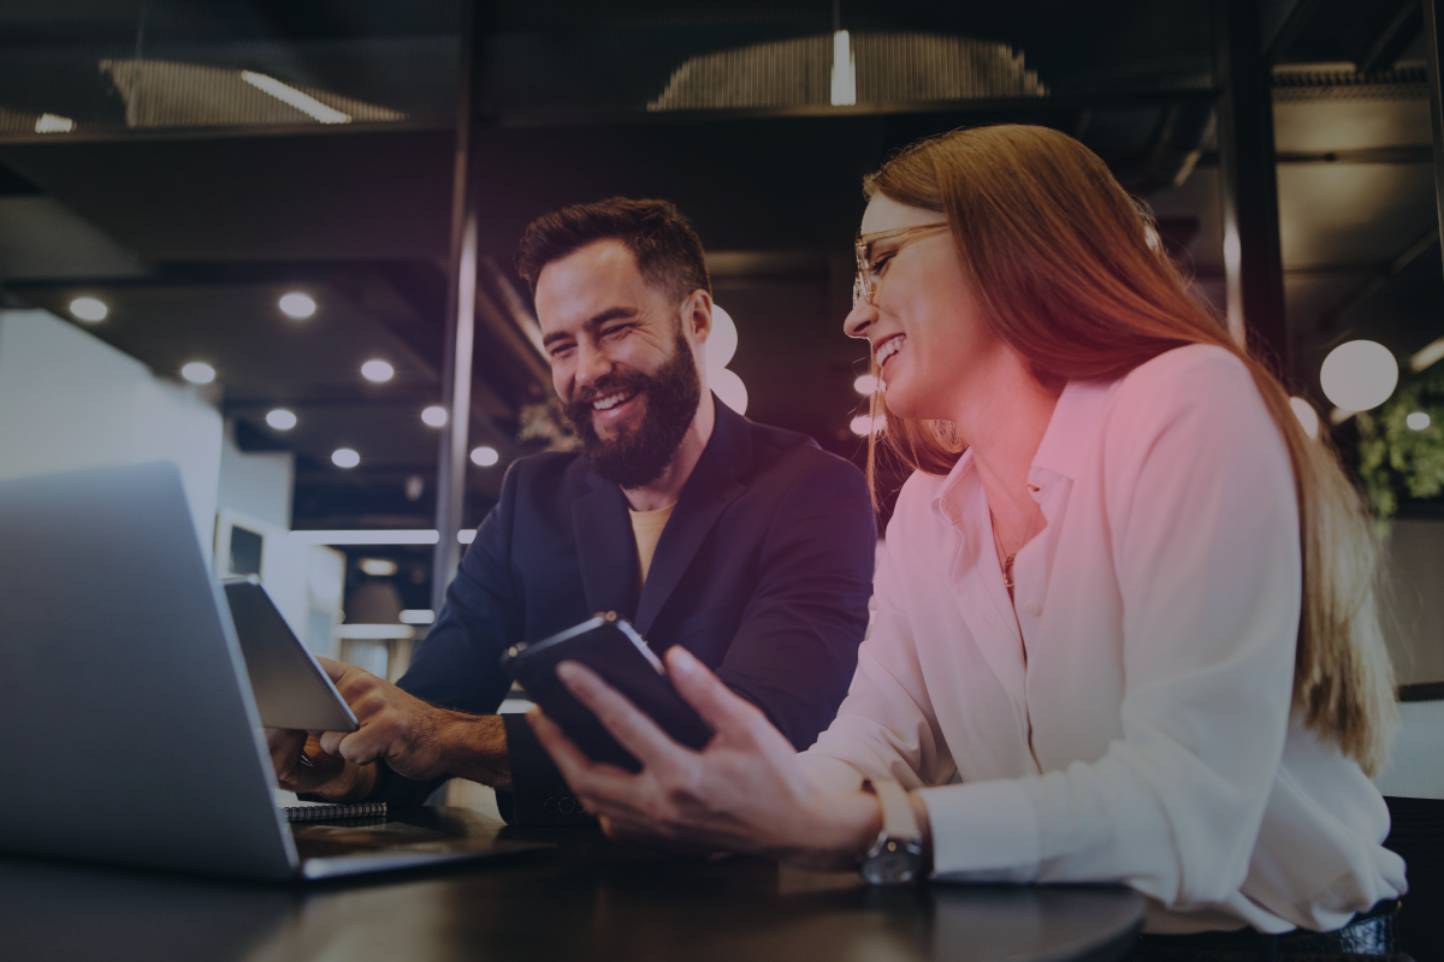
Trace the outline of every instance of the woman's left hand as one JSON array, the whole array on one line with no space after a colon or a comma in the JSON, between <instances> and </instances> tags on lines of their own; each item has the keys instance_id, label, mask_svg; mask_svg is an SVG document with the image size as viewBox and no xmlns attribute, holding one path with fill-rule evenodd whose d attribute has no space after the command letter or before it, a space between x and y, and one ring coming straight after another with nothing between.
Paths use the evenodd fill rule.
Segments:
<instances>
[{"instance_id":1,"label":"woman's left hand","mask_svg":"<svg viewBox=\"0 0 1444 962\"><path fill-rule=\"evenodd\" d=\"M793 748L757 708L734 694L684 648L675 645L667 653L668 674L681 694L717 732L702 752L694 752L674 742L647 716L585 666L567 661L557 667L558 677L644 767L636 774L588 759L539 708L533 708L528 719L578 799L597 816L608 836L662 841L772 855L810 868L848 868L879 834L880 815L875 798L862 792L827 791L807 778Z\"/></svg>"}]
</instances>

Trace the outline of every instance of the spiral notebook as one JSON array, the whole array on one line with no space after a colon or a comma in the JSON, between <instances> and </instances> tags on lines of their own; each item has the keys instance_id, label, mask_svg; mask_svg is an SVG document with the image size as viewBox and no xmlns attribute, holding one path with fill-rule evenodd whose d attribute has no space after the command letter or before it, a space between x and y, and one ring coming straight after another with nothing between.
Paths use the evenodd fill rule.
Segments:
<instances>
[{"instance_id":1,"label":"spiral notebook","mask_svg":"<svg viewBox=\"0 0 1444 962\"><path fill-rule=\"evenodd\" d=\"M283 806L288 822L300 822L326 820L338 820L364 818L369 819L384 819L387 815L387 805L385 802L341 804L317 804L298 806Z\"/></svg>"}]
</instances>

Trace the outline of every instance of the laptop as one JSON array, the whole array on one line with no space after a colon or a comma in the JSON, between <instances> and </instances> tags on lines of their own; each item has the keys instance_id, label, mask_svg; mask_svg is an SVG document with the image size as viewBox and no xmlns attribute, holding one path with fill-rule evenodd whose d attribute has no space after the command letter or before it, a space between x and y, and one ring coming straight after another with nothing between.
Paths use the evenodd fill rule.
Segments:
<instances>
[{"instance_id":1,"label":"laptop","mask_svg":"<svg viewBox=\"0 0 1444 962\"><path fill-rule=\"evenodd\" d=\"M6 733L5 788L0 793L0 852L53 856L258 879L316 879L466 860L514 856L546 847L496 838L502 824L459 808L421 810L388 820L297 824L294 830L275 800L275 780L243 658L223 593L207 570L176 466L163 462L0 481L0 725Z\"/></svg>"}]
</instances>

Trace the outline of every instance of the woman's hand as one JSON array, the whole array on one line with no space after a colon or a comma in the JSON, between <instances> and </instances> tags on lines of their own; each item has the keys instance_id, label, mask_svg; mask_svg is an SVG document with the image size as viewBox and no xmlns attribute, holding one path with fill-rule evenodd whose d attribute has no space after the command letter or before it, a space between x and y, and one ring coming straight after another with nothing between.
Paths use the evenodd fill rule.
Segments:
<instances>
[{"instance_id":1,"label":"woman's hand","mask_svg":"<svg viewBox=\"0 0 1444 962\"><path fill-rule=\"evenodd\" d=\"M826 791L807 779L792 747L756 707L736 696L686 650L676 645L666 653L669 675L680 693L717 731L702 753L692 751L671 740L656 724L592 671L575 662L564 662L556 668L559 679L644 766L638 774L589 760L538 707L529 712L529 721L578 798L599 818L607 835L767 854L814 869L850 868L879 834L881 818L876 799L865 793Z\"/></svg>"}]
</instances>

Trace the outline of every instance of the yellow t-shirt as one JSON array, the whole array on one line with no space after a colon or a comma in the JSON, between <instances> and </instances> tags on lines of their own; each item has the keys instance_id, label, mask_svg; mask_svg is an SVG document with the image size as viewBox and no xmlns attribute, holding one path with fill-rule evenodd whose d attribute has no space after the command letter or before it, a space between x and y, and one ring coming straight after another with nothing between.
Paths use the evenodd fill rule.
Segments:
<instances>
[{"instance_id":1,"label":"yellow t-shirt","mask_svg":"<svg viewBox=\"0 0 1444 962\"><path fill-rule=\"evenodd\" d=\"M642 584L646 580L657 543L675 505L673 504L661 509L646 511L629 510L631 521L638 550Z\"/></svg>"}]
</instances>

